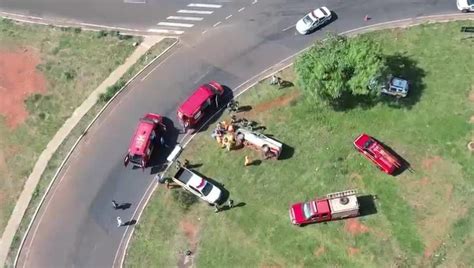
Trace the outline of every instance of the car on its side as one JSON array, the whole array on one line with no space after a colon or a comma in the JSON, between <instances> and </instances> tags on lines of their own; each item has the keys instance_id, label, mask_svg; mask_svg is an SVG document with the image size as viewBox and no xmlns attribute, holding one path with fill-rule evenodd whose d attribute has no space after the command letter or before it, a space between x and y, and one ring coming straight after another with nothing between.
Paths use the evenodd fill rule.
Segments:
<instances>
[{"instance_id":1,"label":"car on its side","mask_svg":"<svg viewBox=\"0 0 474 268\"><path fill-rule=\"evenodd\" d=\"M456 5L457 3L457 8L462 12L466 13L467 12L473 12L474 10L474 0L457 0Z\"/></svg>"},{"instance_id":2,"label":"car on its side","mask_svg":"<svg viewBox=\"0 0 474 268\"><path fill-rule=\"evenodd\" d=\"M326 7L325 6L321 7L314 10L309 13L297 22L296 26L296 30L301 34L305 35L311 32L320 26L331 20L332 14L330 10Z\"/></svg>"},{"instance_id":3,"label":"car on its side","mask_svg":"<svg viewBox=\"0 0 474 268\"><path fill-rule=\"evenodd\" d=\"M222 190L201 176L189 169L184 167L180 167L172 178L172 180L185 189L208 203L213 205L220 204L223 196Z\"/></svg>"}]
</instances>

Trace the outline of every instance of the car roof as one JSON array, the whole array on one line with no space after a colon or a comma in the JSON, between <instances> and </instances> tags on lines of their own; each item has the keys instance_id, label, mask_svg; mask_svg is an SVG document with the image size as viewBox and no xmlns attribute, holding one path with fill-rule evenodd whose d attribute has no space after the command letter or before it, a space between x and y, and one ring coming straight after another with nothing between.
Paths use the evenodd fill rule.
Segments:
<instances>
[{"instance_id":1,"label":"car roof","mask_svg":"<svg viewBox=\"0 0 474 268\"><path fill-rule=\"evenodd\" d=\"M154 129L154 125L152 122L144 121L140 120L140 121L136 130L136 131L133 136L129 147L129 153L133 155L144 155L149 141L150 135L153 129Z\"/></svg>"},{"instance_id":2,"label":"car roof","mask_svg":"<svg viewBox=\"0 0 474 268\"><path fill-rule=\"evenodd\" d=\"M187 183L189 185L199 190L200 190L206 185L207 181L203 178L194 173L193 174Z\"/></svg>"},{"instance_id":3,"label":"car roof","mask_svg":"<svg viewBox=\"0 0 474 268\"><path fill-rule=\"evenodd\" d=\"M180 112L184 115L188 117L192 117L200 110L201 106L207 99L213 95L213 91L208 87L209 86L205 84L203 85L202 85L180 106L178 110Z\"/></svg>"}]
</instances>

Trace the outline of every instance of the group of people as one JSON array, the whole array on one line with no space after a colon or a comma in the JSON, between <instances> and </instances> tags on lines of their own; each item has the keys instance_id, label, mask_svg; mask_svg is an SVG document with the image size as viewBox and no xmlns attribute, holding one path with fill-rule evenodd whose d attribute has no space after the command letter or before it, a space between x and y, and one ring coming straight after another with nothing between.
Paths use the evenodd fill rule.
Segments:
<instances>
[{"instance_id":1,"label":"group of people","mask_svg":"<svg viewBox=\"0 0 474 268\"><path fill-rule=\"evenodd\" d=\"M212 131L211 137L215 139L221 146L221 148L225 148L229 151L230 151L235 143L235 136L234 138L235 129L234 125L230 123L230 124L225 121L221 121L223 122L218 122L213 132Z\"/></svg>"}]
</instances>

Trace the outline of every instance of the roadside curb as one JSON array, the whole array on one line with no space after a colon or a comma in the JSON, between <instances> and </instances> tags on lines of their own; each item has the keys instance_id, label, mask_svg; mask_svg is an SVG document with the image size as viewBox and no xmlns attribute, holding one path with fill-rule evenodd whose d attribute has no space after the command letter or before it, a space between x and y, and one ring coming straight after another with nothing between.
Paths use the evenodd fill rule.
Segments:
<instances>
[{"instance_id":1,"label":"roadside curb","mask_svg":"<svg viewBox=\"0 0 474 268\"><path fill-rule=\"evenodd\" d=\"M49 161L59 147L82 118L96 103L101 93L105 92L109 86L114 84L152 47L166 37L163 36L143 36L144 40L140 43L129 57L108 76L70 116L52 138L38 158L30 175L26 181L5 229L0 242L0 264L4 266L14 238L25 213L30 203L33 194ZM22 239L14 260L13 266L16 266L21 252L27 236L42 205L60 172L74 150L93 124L114 99L139 75L164 54L176 45L180 41L175 37L176 41L167 48L139 71L120 89L114 95L102 108L76 141L61 163L46 189L35 211Z\"/></svg>"},{"instance_id":2,"label":"roadside curb","mask_svg":"<svg viewBox=\"0 0 474 268\"><path fill-rule=\"evenodd\" d=\"M435 23L462 20L474 20L474 14L467 14L455 13L453 14L449 14L425 16L398 20L374 24L346 31L339 34L351 37L366 33L380 30L400 28L406 28L416 26L425 23ZM295 58L302 53L310 48L310 46L299 51L277 63L271 66L239 85L233 91L235 94L234 98L237 98L260 82L265 80L274 74L279 72L287 68L292 65ZM142 200L146 200L144 204L140 203L132 217L138 221L154 192L158 187L158 182L154 179L149 186ZM222 107L212 116L205 122L201 126L192 136L186 135L179 141L184 150L185 148L199 132L210 120L214 119L217 114L226 107ZM135 227L133 227L123 247L120 243L117 253L123 251L121 258L120 267L123 267L132 235L134 233ZM173 163L172 161L163 173L164 174ZM152 191L148 190L153 186ZM126 231L122 240L124 240ZM115 268L115 259L113 265Z\"/></svg>"}]
</instances>

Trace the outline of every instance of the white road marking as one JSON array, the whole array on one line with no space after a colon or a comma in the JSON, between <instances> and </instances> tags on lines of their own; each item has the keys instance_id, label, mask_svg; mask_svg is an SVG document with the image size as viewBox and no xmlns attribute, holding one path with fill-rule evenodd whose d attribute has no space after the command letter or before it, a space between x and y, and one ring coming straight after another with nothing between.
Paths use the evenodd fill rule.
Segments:
<instances>
[{"instance_id":1,"label":"white road marking","mask_svg":"<svg viewBox=\"0 0 474 268\"><path fill-rule=\"evenodd\" d=\"M221 24L221 21L220 21L216 23L212 26L215 27Z\"/></svg>"},{"instance_id":2,"label":"white road marking","mask_svg":"<svg viewBox=\"0 0 474 268\"><path fill-rule=\"evenodd\" d=\"M80 25L87 26L102 28L111 29L119 30L130 31L138 31L135 29L125 28L119 27L109 26L97 24L85 23L79 23Z\"/></svg>"},{"instance_id":3,"label":"white road marking","mask_svg":"<svg viewBox=\"0 0 474 268\"><path fill-rule=\"evenodd\" d=\"M169 56L164 59L158 64L147 74L140 80L143 81L152 73L159 67L164 63L166 62L168 58L174 54L175 53L171 53Z\"/></svg>"},{"instance_id":4,"label":"white road marking","mask_svg":"<svg viewBox=\"0 0 474 268\"><path fill-rule=\"evenodd\" d=\"M177 13L194 14L212 14L213 12L214 11L198 10L178 10Z\"/></svg>"},{"instance_id":5,"label":"white road marking","mask_svg":"<svg viewBox=\"0 0 474 268\"><path fill-rule=\"evenodd\" d=\"M135 4L146 4L146 0L124 0L124 3Z\"/></svg>"},{"instance_id":6,"label":"white road marking","mask_svg":"<svg viewBox=\"0 0 474 268\"><path fill-rule=\"evenodd\" d=\"M171 34L180 35L184 33L184 31L176 30L159 29L148 29L147 32L158 33L167 34Z\"/></svg>"},{"instance_id":7,"label":"white road marking","mask_svg":"<svg viewBox=\"0 0 474 268\"><path fill-rule=\"evenodd\" d=\"M209 30L205 30L201 33L204 34Z\"/></svg>"},{"instance_id":8,"label":"white road marking","mask_svg":"<svg viewBox=\"0 0 474 268\"><path fill-rule=\"evenodd\" d=\"M170 16L165 19L172 20L179 20L196 21L200 21L204 19L201 17L188 17L174 16Z\"/></svg>"},{"instance_id":9,"label":"white road marking","mask_svg":"<svg viewBox=\"0 0 474 268\"><path fill-rule=\"evenodd\" d=\"M163 22L160 22L156 25L160 26L164 26L177 27L184 27L189 28L194 26L194 24L180 23Z\"/></svg>"},{"instance_id":10,"label":"white road marking","mask_svg":"<svg viewBox=\"0 0 474 268\"><path fill-rule=\"evenodd\" d=\"M258 1L259 0L254 0L252 3L252 5L257 3Z\"/></svg>"},{"instance_id":11,"label":"white road marking","mask_svg":"<svg viewBox=\"0 0 474 268\"><path fill-rule=\"evenodd\" d=\"M43 20L43 18L34 16L24 15L15 13L3 12L4 11L0 12L1 13L8 15L21 17L26 18L34 19Z\"/></svg>"},{"instance_id":12,"label":"white road marking","mask_svg":"<svg viewBox=\"0 0 474 268\"><path fill-rule=\"evenodd\" d=\"M292 25L288 27L283 29L282 32L283 30L283 32L288 30L296 26L294 25Z\"/></svg>"},{"instance_id":13,"label":"white road marking","mask_svg":"<svg viewBox=\"0 0 474 268\"><path fill-rule=\"evenodd\" d=\"M240 12L244 10L246 8L244 7L241 8L237 11Z\"/></svg>"},{"instance_id":14,"label":"white road marking","mask_svg":"<svg viewBox=\"0 0 474 268\"><path fill-rule=\"evenodd\" d=\"M223 5L215 4L207 4L195 3L191 3L186 6L190 7L194 7L211 8L221 8L222 6Z\"/></svg>"},{"instance_id":15,"label":"white road marking","mask_svg":"<svg viewBox=\"0 0 474 268\"><path fill-rule=\"evenodd\" d=\"M227 20L233 16L234 15L230 15L224 18L226 19Z\"/></svg>"}]
</instances>

